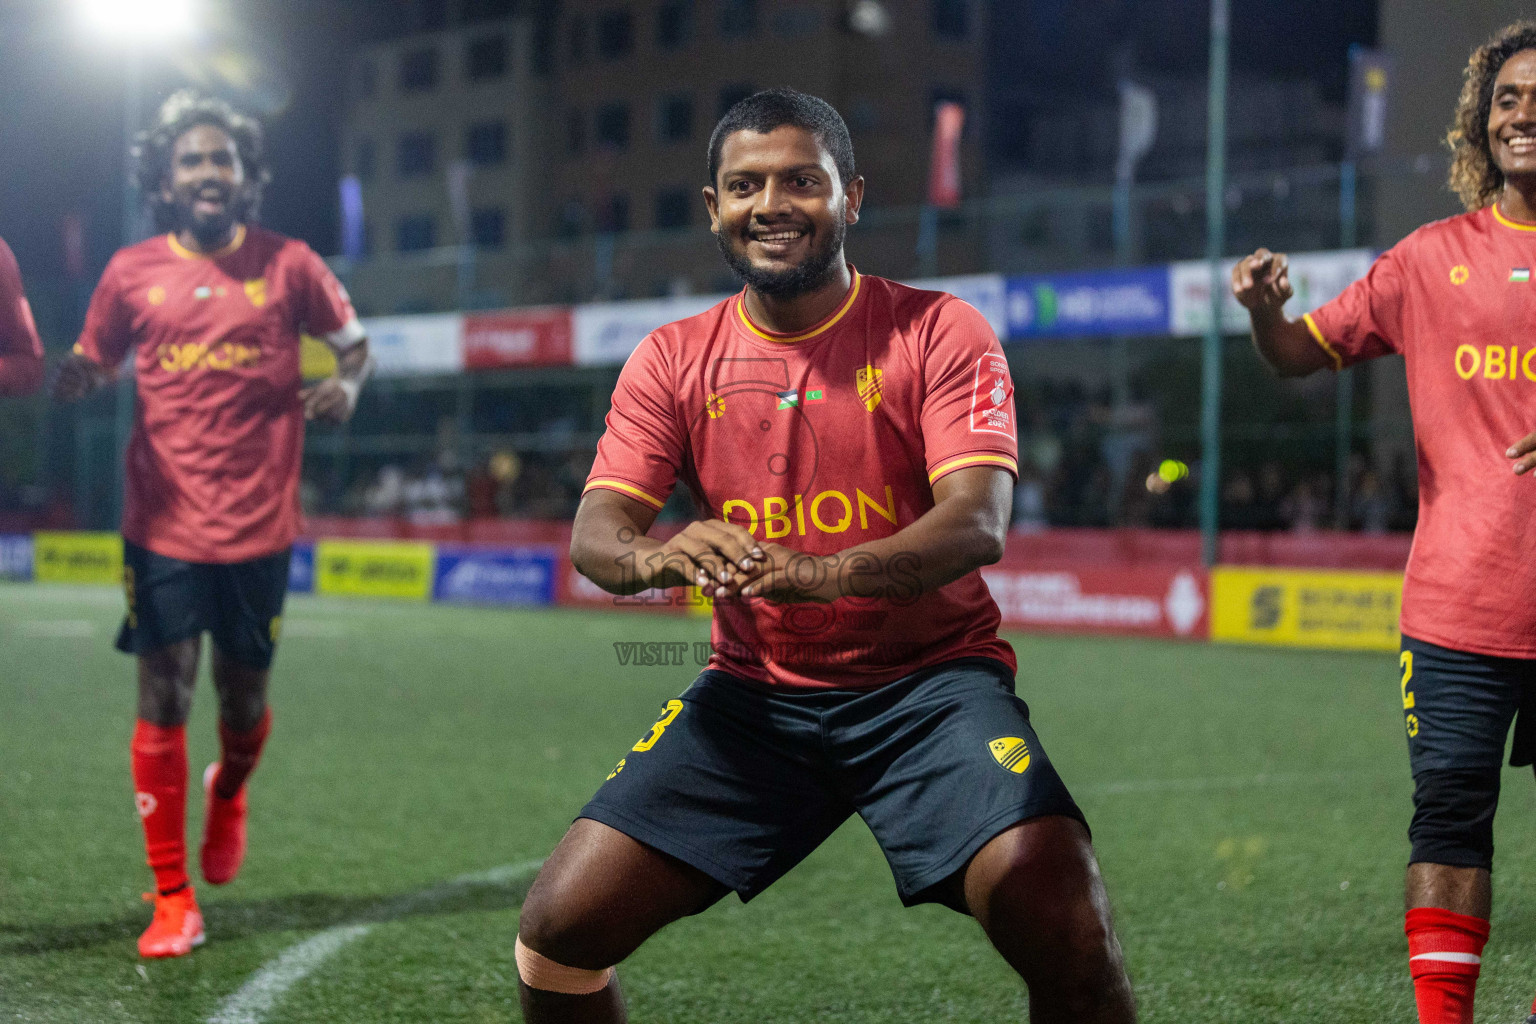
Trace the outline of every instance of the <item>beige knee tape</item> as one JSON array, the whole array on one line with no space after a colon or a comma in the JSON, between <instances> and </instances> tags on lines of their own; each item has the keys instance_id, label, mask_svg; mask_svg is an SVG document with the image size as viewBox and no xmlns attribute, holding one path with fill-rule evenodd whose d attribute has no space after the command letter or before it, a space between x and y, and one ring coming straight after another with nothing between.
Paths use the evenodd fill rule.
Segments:
<instances>
[{"instance_id":1,"label":"beige knee tape","mask_svg":"<svg viewBox=\"0 0 1536 1024\"><path fill-rule=\"evenodd\" d=\"M605 988L613 977L614 969L592 970L569 967L558 963L525 946L519 936L515 943L515 957L520 978L529 988L558 993L583 995L595 993Z\"/></svg>"}]
</instances>

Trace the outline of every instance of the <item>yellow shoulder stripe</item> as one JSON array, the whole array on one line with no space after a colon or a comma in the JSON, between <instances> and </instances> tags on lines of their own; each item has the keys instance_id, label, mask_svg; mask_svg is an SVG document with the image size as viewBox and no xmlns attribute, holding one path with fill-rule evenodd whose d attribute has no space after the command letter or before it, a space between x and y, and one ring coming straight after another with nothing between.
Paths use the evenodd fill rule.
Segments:
<instances>
[{"instance_id":1,"label":"yellow shoulder stripe","mask_svg":"<svg viewBox=\"0 0 1536 1024\"><path fill-rule=\"evenodd\" d=\"M664 507L665 501L654 496L635 486L622 481L611 479L594 479L587 484L583 490L583 494L597 488L613 490L639 499L659 509Z\"/></svg>"},{"instance_id":2,"label":"yellow shoulder stripe","mask_svg":"<svg viewBox=\"0 0 1536 1024\"><path fill-rule=\"evenodd\" d=\"M1343 360L1340 354L1326 339L1309 312L1303 315L1303 320L1311 336L1333 361L1335 370L1343 370Z\"/></svg>"},{"instance_id":3,"label":"yellow shoulder stripe","mask_svg":"<svg viewBox=\"0 0 1536 1024\"><path fill-rule=\"evenodd\" d=\"M955 470L973 465L996 465L1007 469L1016 476L1018 472L1016 459L1000 454L975 454L956 458L943 463L929 473L930 484L940 477Z\"/></svg>"}]
</instances>

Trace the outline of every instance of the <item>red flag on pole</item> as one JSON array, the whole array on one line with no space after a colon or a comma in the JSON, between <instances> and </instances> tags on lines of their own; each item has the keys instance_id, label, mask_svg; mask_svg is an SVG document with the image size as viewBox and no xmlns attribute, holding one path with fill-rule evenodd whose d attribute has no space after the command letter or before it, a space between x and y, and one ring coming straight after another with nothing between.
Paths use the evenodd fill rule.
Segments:
<instances>
[{"instance_id":1,"label":"red flag on pole","mask_svg":"<svg viewBox=\"0 0 1536 1024\"><path fill-rule=\"evenodd\" d=\"M952 101L940 101L935 106L935 111L928 202L935 207L948 209L957 206L961 200L960 144L965 115L964 107L960 103Z\"/></svg>"}]
</instances>

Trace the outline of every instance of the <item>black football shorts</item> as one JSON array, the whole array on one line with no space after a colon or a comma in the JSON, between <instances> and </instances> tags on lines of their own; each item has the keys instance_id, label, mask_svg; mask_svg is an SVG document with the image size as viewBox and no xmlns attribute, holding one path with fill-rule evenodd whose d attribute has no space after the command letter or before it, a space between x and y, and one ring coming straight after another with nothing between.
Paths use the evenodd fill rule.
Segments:
<instances>
[{"instance_id":1,"label":"black football shorts","mask_svg":"<svg viewBox=\"0 0 1536 1024\"><path fill-rule=\"evenodd\" d=\"M255 669L267 669L273 660L288 585L290 550L233 564L192 563L158 554L124 540L124 588L128 608L115 645L123 653L143 654L209 631L217 647L232 660Z\"/></svg>"},{"instance_id":2,"label":"black football shorts","mask_svg":"<svg viewBox=\"0 0 1536 1024\"><path fill-rule=\"evenodd\" d=\"M699 869L750 901L807 856L854 812L862 816L888 859L903 903L950 902L935 886L962 868L985 843L1021 820L1044 815L1064 815L1087 823L1041 747L1008 667L990 658L967 658L930 666L873 691L832 690L797 693L775 690L708 669L679 698L669 701L652 729L627 753L579 816L599 821Z\"/></svg>"}]
</instances>

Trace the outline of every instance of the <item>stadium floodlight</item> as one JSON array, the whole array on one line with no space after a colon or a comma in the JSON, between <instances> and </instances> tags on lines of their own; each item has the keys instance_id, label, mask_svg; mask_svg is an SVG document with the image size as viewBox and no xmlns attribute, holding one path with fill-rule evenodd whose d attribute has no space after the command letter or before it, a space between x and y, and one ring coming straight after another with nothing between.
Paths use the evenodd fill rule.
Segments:
<instances>
[{"instance_id":1,"label":"stadium floodlight","mask_svg":"<svg viewBox=\"0 0 1536 1024\"><path fill-rule=\"evenodd\" d=\"M135 43L188 37L196 27L195 0L76 0L78 17L82 26L92 33L107 38Z\"/></svg>"}]
</instances>

